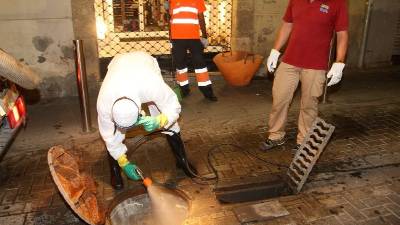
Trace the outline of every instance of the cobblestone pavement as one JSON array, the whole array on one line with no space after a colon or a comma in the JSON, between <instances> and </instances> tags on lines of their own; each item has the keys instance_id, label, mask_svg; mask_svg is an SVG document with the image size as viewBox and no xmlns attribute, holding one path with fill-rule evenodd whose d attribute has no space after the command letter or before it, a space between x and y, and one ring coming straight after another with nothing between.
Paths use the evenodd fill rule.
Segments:
<instances>
[{"instance_id":1,"label":"cobblestone pavement","mask_svg":"<svg viewBox=\"0 0 400 225\"><path fill-rule=\"evenodd\" d=\"M399 92L400 77L392 72L362 72L344 79L342 86L330 91L328 104L320 105L320 116L326 121L337 126L334 134L300 194L276 198L291 214L283 217L251 224L325 224L358 225L400 224L400 109ZM85 135L80 132L79 109L75 99L63 99L30 106L31 119L26 129L21 131L1 163L0 204L0 225L37 224L84 224L67 206L52 181L47 164L47 151L50 146L61 144L80 156L82 168L93 176L98 184L99 197L107 205L118 194L109 185L109 170L103 144L96 131ZM218 172L220 182L244 179L251 177L268 176L285 170L250 156L244 149L271 163L287 165L291 162L296 130L296 120L298 113L298 96L294 101L289 115L287 144L269 152L258 151L258 145L265 137L267 128L266 124L271 103L271 82L267 80L256 80L249 87L237 88L226 86L223 81L214 82L220 101L216 103L205 102L196 89L182 104L183 110L180 122L189 157L202 175L210 175L212 171L207 162L207 153L212 150L210 161ZM157 136L135 149L134 138L127 140L129 157L137 163L145 173L151 176L155 181L179 188L189 196L192 204L190 218L185 222L189 225L240 224L232 210L236 207L255 203L222 204L217 201L213 192L216 183L201 185L185 177L181 171L175 169L175 162L164 138ZM140 187L140 183L125 180L126 189ZM242 149L237 148L223 143L239 145Z\"/></svg>"}]
</instances>

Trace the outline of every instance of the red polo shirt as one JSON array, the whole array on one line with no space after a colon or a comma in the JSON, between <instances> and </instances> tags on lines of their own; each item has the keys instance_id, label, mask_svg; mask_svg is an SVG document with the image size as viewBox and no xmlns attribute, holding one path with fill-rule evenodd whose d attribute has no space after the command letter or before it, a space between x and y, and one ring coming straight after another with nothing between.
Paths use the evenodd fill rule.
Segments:
<instances>
[{"instance_id":1,"label":"red polo shirt","mask_svg":"<svg viewBox=\"0 0 400 225\"><path fill-rule=\"evenodd\" d=\"M347 0L314 0L311 4L309 0L290 0L290 1L283 19L286 23L293 23L292 31L282 61L288 64L307 69L312 69L327 70L330 44L334 32L344 31L348 29L348 17Z\"/></svg>"}]
</instances>

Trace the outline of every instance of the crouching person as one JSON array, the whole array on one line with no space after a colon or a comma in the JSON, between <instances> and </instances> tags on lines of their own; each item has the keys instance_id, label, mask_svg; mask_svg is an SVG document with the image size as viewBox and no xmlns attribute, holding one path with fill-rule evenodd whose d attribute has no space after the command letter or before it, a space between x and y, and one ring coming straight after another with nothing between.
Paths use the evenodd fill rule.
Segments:
<instances>
[{"instance_id":1,"label":"crouching person","mask_svg":"<svg viewBox=\"0 0 400 225\"><path fill-rule=\"evenodd\" d=\"M136 180L140 179L136 165L128 160L126 155L127 147L123 142L125 138L125 132L130 129L137 126L142 126L146 131L151 132L160 129L165 129L167 140L177 160L177 166L183 170L187 176L191 177L195 176L196 172L195 168L188 162L186 155L184 146L180 136L180 130L177 120L181 111L181 107L179 103L176 95L168 85L164 81L161 75L161 71L155 58L144 52L133 52L115 56L108 66L108 71L100 89L97 101L98 123L100 134L105 143L110 157L109 158L112 173L111 180L113 187L117 189L122 189L123 185L120 173L120 167L130 179ZM141 116L141 104L147 104L150 112L150 116Z\"/></svg>"}]
</instances>

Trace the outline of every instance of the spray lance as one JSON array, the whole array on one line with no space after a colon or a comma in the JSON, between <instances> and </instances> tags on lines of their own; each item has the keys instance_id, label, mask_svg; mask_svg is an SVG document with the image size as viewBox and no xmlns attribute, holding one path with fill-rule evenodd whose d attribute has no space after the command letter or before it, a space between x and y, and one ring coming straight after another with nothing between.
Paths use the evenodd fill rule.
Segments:
<instances>
[{"instance_id":1,"label":"spray lance","mask_svg":"<svg viewBox=\"0 0 400 225\"><path fill-rule=\"evenodd\" d=\"M153 182L152 181L149 177L145 177L143 174L143 172L138 168L140 167L136 167L135 170L136 172L142 180L143 183L146 188L147 186L147 188L151 186Z\"/></svg>"}]
</instances>

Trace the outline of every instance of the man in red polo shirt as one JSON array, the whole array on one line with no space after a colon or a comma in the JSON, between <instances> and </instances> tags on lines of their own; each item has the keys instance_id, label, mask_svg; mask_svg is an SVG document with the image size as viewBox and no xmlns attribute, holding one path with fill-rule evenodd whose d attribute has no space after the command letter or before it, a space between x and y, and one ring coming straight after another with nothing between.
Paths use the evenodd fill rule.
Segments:
<instances>
[{"instance_id":1,"label":"man in red polo shirt","mask_svg":"<svg viewBox=\"0 0 400 225\"><path fill-rule=\"evenodd\" d=\"M283 18L283 22L273 48L267 61L267 70L272 73L276 68L281 48L288 42L282 61L276 72L272 91L273 97L273 103L269 119L269 135L265 142L262 143L261 148L267 150L285 143L285 128L289 106L292 100L295 91L300 81L301 83L301 102L298 126L297 144L295 150L297 150L318 114L318 99L322 94L325 81L328 77L328 86L336 84L341 80L348 41L348 12L346 0L290 0L285 14ZM336 32L337 40L336 59L332 66L327 74L330 45L334 32Z\"/></svg>"},{"instance_id":2,"label":"man in red polo shirt","mask_svg":"<svg viewBox=\"0 0 400 225\"><path fill-rule=\"evenodd\" d=\"M203 50L207 45L207 38L206 27L203 13L206 9L204 0L170 0L169 10L170 14L170 35L172 46L172 53L174 61L176 65L176 78L180 88L184 97L190 93L188 74L188 69L186 60L187 51L191 52L192 61L196 76L197 84L204 97L212 101L217 101L217 97L214 95L206 64L203 55ZM202 37L200 39L200 28Z\"/></svg>"}]
</instances>

